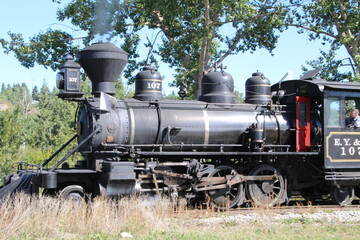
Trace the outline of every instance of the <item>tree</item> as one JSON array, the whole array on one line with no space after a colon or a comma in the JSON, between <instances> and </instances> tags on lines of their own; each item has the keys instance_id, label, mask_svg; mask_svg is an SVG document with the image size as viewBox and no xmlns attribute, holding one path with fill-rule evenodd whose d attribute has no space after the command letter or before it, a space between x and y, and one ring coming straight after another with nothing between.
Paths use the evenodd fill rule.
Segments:
<instances>
[{"instance_id":1,"label":"tree","mask_svg":"<svg viewBox=\"0 0 360 240\"><path fill-rule=\"evenodd\" d=\"M0 42L5 50L4 52L7 54L13 52L15 56L24 67L29 68L34 67L36 63L45 67L45 68L49 67L54 70L58 69L65 61L66 54L70 53L73 54L77 54L78 50L78 47L72 46L73 39L71 35L59 30L54 30L50 29L43 33L41 32L37 35L29 39L29 42L25 42L21 34L8 32L11 41L7 41L4 39L0 39Z\"/></svg>"},{"instance_id":2,"label":"tree","mask_svg":"<svg viewBox=\"0 0 360 240\"><path fill-rule=\"evenodd\" d=\"M31 95L33 100L38 101L38 99L39 91L37 86L36 84L32 91Z\"/></svg>"},{"instance_id":3,"label":"tree","mask_svg":"<svg viewBox=\"0 0 360 240\"><path fill-rule=\"evenodd\" d=\"M15 109L11 110L0 111L0 160L1 158L0 165L0 176L1 180L6 175L15 170L14 163L17 161L21 161L16 157L22 144L24 137L22 133L21 134L21 129L23 129L23 125L24 121L21 122L22 112L17 106Z\"/></svg>"},{"instance_id":4,"label":"tree","mask_svg":"<svg viewBox=\"0 0 360 240\"><path fill-rule=\"evenodd\" d=\"M4 91L5 93L6 88L5 83L2 83L1 87L0 96L0 98L3 93Z\"/></svg>"},{"instance_id":5,"label":"tree","mask_svg":"<svg viewBox=\"0 0 360 240\"><path fill-rule=\"evenodd\" d=\"M132 97L133 97L134 93L130 90L129 89L125 89L125 87L121 79L120 79L116 82L115 86L115 90L116 92L114 96L115 97L121 99Z\"/></svg>"},{"instance_id":6,"label":"tree","mask_svg":"<svg viewBox=\"0 0 360 240\"><path fill-rule=\"evenodd\" d=\"M12 86L11 88L10 84L8 84L5 86L4 82L2 85L1 95L0 97L3 99L9 100L9 102L13 93Z\"/></svg>"},{"instance_id":7,"label":"tree","mask_svg":"<svg viewBox=\"0 0 360 240\"><path fill-rule=\"evenodd\" d=\"M25 119L26 117L27 119L28 113L30 110L31 105L33 100L32 97L32 96L29 92L25 83L23 83L21 87L22 91L22 95L19 102L22 107L23 111L25 115Z\"/></svg>"},{"instance_id":8,"label":"tree","mask_svg":"<svg viewBox=\"0 0 360 240\"><path fill-rule=\"evenodd\" d=\"M13 165L15 162L24 161L34 164L40 164L53 153L58 149L76 133L74 129L75 123L73 117L76 111L76 103L64 101L56 96L56 90L51 91L44 83L37 95L38 99L38 104L33 105L31 100L30 93L25 84L16 84L12 87L8 86L1 96L4 100L12 102L12 107L4 111L0 111L0 179L5 175L15 170ZM60 155L58 159L65 155L67 151L63 151ZM78 155L73 157L75 161L80 158ZM75 142L69 147L73 147L77 144Z\"/></svg>"},{"instance_id":9,"label":"tree","mask_svg":"<svg viewBox=\"0 0 360 240\"><path fill-rule=\"evenodd\" d=\"M276 30L283 31L284 21L288 7L283 4L287 1L275 0L260 1L256 0L224 0L220 1L198 0L155 0L151 1L145 0L73 0L62 9L58 11L58 19L62 21L70 19L72 24L88 34L84 39L85 46L97 36L101 36L109 40L115 37L119 37L123 40L122 48L129 53L129 63L124 76L133 82L133 71L146 64L157 64L157 57L174 68L177 74L174 85L179 85L185 81L191 91L197 84L199 96L201 90L199 82L204 74L214 69L229 55L247 51L254 51L258 48L264 48L270 51L274 50L278 37ZM74 37L67 33L51 29L44 33L41 33L30 39L30 43L25 43L20 34L9 33L10 41L0 40L6 52L12 51L24 66L31 67L35 62L54 69L59 66L61 57L66 52L76 53L79 46L73 46L71 41ZM144 44L150 50L145 59L139 60L139 44ZM154 38L140 39L141 30L152 30L155 34Z\"/></svg>"},{"instance_id":10,"label":"tree","mask_svg":"<svg viewBox=\"0 0 360 240\"><path fill-rule=\"evenodd\" d=\"M74 130L75 124L73 117L75 116L76 104L72 102L64 101L56 96L56 90L51 91L44 83L40 90L39 97L39 101L38 105L39 111L39 115L37 121L38 127L34 129L30 129L31 133L29 135L34 137L33 142L38 141L36 146L44 148L50 148L54 151L58 148L69 139L74 134Z\"/></svg>"},{"instance_id":11,"label":"tree","mask_svg":"<svg viewBox=\"0 0 360 240\"><path fill-rule=\"evenodd\" d=\"M172 91L172 93L168 95L164 96L164 99L175 100L179 100L182 98L177 94L175 94L175 91Z\"/></svg>"},{"instance_id":12,"label":"tree","mask_svg":"<svg viewBox=\"0 0 360 240\"><path fill-rule=\"evenodd\" d=\"M307 62L313 67L320 67L324 69L322 77L338 80L345 77L351 80L360 80L360 27L359 23L360 19L360 4L358 0L320 0L316 1L301 1L301 9L295 9L289 19L289 26L293 26L298 28L300 33L307 32L310 40L321 39L324 44L329 42L331 46L328 52L321 50L321 56L318 60ZM342 59L336 59L336 51L343 46L347 51L350 58ZM351 71L344 72L340 67L351 64Z\"/></svg>"},{"instance_id":13,"label":"tree","mask_svg":"<svg viewBox=\"0 0 360 240\"><path fill-rule=\"evenodd\" d=\"M307 64L313 68L311 69L322 69L321 73L320 71L320 76L324 79L328 80L329 81L341 81L345 79L352 80L356 81L356 77L354 75L354 71L344 71L344 61L346 60L351 62L351 58L343 59L336 59L337 54L336 53L338 49L336 46L331 46L329 52L323 51L325 50L320 50L320 52L321 56L316 60L306 61L306 65ZM305 71L309 71L309 69L303 65L302 70Z\"/></svg>"}]
</instances>

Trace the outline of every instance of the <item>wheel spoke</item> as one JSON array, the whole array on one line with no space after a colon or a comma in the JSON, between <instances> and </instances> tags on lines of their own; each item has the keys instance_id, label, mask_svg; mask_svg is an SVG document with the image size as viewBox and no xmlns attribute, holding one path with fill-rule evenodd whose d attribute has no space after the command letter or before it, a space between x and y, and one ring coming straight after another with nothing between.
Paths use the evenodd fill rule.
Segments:
<instances>
[{"instance_id":1,"label":"wheel spoke","mask_svg":"<svg viewBox=\"0 0 360 240\"><path fill-rule=\"evenodd\" d=\"M278 177L272 181L267 180L263 181L256 180L254 181L248 181L247 185L248 193L249 197L256 206L272 207L280 202L285 191L285 186L284 181L282 177L274 167L267 165L263 165L254 169L250 175L255 176L270 176L275 175Z\"/></svg>"},{"instance_id":2,"label":"wheel spoke","mask_svg":"<svg viewBox=\"0 0 360 240\"><path fill-rule=\"evenodd\" d=\"M244 200L244 188L242 183L239 183L223 189L221 189L208 191L207 194L210 198L211 202L210 203L216 208L221 210L225 210L229 208L237 206L237 204L242 204ZM218 167L212 172L207 176L212 177L224 177L228 175L236 175L237 173L235 170L230 167L226 166L222 166Z\"/></svg>"}]
</instances>

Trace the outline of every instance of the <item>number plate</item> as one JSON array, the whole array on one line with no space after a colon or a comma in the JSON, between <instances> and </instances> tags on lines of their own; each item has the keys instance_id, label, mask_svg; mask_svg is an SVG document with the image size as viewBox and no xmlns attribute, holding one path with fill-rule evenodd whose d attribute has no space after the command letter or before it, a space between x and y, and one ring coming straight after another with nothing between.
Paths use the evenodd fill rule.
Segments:
<instances>
[{"instance_id":1,"label":"number plate","mask_svg":"<svg viewBox=\"0 0 360 240\"><path fill-rule=\"evenodd\" d=\"M326 138L326 153L325 151L326 156L330 162L360 162L360 132L330 132Z\"/></svg>"}]
</instances>

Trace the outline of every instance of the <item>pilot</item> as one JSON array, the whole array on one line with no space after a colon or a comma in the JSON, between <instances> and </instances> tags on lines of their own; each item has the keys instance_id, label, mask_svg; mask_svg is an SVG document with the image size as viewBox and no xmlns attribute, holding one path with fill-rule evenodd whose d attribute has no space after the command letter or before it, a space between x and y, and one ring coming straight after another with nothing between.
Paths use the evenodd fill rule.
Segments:
<instances>
[{"instance_id":1,"label":"pilot","mask_svg":"<svg viewBox=\"0 0 360 240\"><path fill-rule=\"evenodd\" d=\"M350 112L349 116L346 120L345 122L347 127L360 127L360 121L359 110L357 109L352 109Z\"/></svg>"}]
</instances>

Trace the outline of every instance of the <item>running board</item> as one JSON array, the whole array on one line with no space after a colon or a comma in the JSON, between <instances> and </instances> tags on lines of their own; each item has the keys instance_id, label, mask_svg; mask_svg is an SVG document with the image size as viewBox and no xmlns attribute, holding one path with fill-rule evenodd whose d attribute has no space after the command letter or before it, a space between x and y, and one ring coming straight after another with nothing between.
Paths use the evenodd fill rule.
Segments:
<instances>
[{"instance_id":1,"label":"running board","mask_svg":"<svg viewBox=\"0 0 360 240\"><path fill-rule=\"evenodd\" d=\"M325 175L325 180L330 181L359 181L360 179L360 173L358 172L326 172Z\"/></svg>"}]
</instances>

